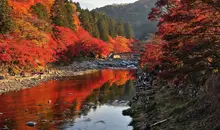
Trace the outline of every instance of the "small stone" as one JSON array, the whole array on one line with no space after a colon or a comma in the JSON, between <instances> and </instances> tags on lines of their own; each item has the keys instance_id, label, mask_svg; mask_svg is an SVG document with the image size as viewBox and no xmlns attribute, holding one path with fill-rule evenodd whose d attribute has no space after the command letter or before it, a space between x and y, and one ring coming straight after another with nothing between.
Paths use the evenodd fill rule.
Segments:
<instances>
[{"instance_id":1,"label":"small stone","mask_svg":"<svg viewBox=\"0 0 220 130\"><path fill-rule=\"evenodd\" d=\"M48 103L51 103L53 101L49 100L48 99Z\"/></svg>"},{"instance_id":2,"label":"small stone","mask_svg":"<svg viewBox=\"0 0 220 130\"><path fill-rule=\"evenodd\" d=\"M9 128L5 125L3 129L2 127L2 130L9 130Z\"/></svg>"},{"instance_id":3,"label":"small stone","mask_svg":"<svg viewBox=\"0 0 220 130\"><path fill-rule=\"evenodd\" d=\"M0 112L0 115L2 115L4 114Z\"/></svg>"},{"instance_id":4,"label":"small stone","mask_svg":"<svg viewBox=\"0 0 220 130\"><path fill-rule=\"evenodd\" d=\"M35 114L38 116L41 114L39 113Z\"/></svg>"},{"instance_id":5,"label":"small stone","mask_svg":"<svg viewBox=\"0 0 220 130\"><path fill-rule=\"evenodd\" d=\"M32 127L36 126L37 123L32 121L28 122L25 124L30 127Z\"/></svg>"},{"instance_id":6,"label":"small stone","mask_svg":"<svg viewBox=\"0 0 220 130\"><path fill-rule=\"evenodd\" d=\"M28 112L28 109L25 109L25 112Z\"/></svg>"},{"instance_id":7,"label":"small stone","mask_svg":"<svg viewBox=\"0 0 220 130\"><path fill-rule=\"evenodd\" d=\"M93 106L96 105L92 102L89 102L88 104L89 106Z\"/></svg>"},{"instance_id":8,"label":"small stone","mask_svg":"<svg viewBox=\"0 0 220 130\"><path fill-rule=\"evenodd\" d=\"M44 123L48 122L48 120L42 120L43 124Z\"/></svg>"}]
</instances>

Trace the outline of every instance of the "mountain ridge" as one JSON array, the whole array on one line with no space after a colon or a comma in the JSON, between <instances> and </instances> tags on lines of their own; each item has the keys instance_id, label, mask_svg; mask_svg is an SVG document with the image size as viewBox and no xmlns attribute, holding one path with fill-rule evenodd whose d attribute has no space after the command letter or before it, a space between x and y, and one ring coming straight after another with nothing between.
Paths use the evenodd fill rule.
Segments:
<instances>
[{"instance_id":1,"label":"mountain ridge","mask_svg":"<svg viewBox=\"0 0 220 130\"><path fill-rule=\"evenodd\" d=\"M147 19L148 15L151 11L151 8L153 8L155 4L155 0L140 0L133 3L125 4L118 4L108 5L100 8L96 8L95 11L101 12L106 14L111 17L119 21L128 22L131 24L134 30L135 36L138 39L142 39L140 40L146 39L147 36L152 33L155 33L157 29L157 22L153 22Z\"/></svg>"}]
</instances>

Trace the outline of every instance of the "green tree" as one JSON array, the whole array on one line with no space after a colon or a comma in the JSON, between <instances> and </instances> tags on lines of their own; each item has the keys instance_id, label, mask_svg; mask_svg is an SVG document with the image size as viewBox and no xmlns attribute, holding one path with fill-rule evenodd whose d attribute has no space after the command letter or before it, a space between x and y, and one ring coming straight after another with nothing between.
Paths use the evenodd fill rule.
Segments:
<instances>
[{"instance_id":1,"label":"green tree","mask_svg":"<svg viewBox=\"0 0 220 130\"><path fill-rule=\"evenodd\" d=\"M46 7L42 4L41 3L37 3L37 4L32 6L31 9L32 9L32 13L33 13L38 16L39 19L48 20L49 18L48 12Z\"/></svg>"},{"instance_id":2,"label":"green tree","mask_svg":"<svg viewBox=\"0 0 220 130\"><path fill-rule=\"evenodd\" d=\"M75 30L75 26L73 22L74 20L74 19L73 15L75 11L73 7L73 3L68 1L67 0L65 5L66 11L66 17L68 21L68 27L74 30Z\"/></svg>"},{"instance_id":3,"label":"green tree","mask_svg":"<svg viewBox=\"0 0 220 130\"><path fill-rule=\"evenodd\" d=\"M124 26L123 22L119 22L117 25L118 30L116 31L119 33L116 33L120 36L125 36Z\"/></svg>"},{"instance_id":4,"label":"green tree","mask_svg":"<svg viewBox=\"0 0 220 130\"><path fill-rule=\"evenodd\" d=\"M98 30L98 25L99 15L100 17L99 13L93 10L92 12L91 10L91 15L93 20L92 24L93 28L93 34L92 35L97 38L100 38L99 29Z\"/></svg>"},{"instance_id":5,"label":"green tree","mask_svg":"<svg viewBox=\"0 0 220 130\"><path fill-rule=\"evenodd\" d=\"M51 8L51 19L53 23L54 24L58 26L69 27L69 22L67 18L66 17L67 12L64 0L55 0L55 1Z\"/></svg>"},{"instance_id":6,"label":"green tree","mask_svg":"<svg viewBox=\"0 0 220 130\"><path fill-rule=\"evenodd\" d=\"M106 21L102 18L100 18L98 22L98 26L100 37L101 39L105 41L109 41L108 31Z\"/></svg>"},{"instance_id":7,"label":"green tree","mask_svg":"<svg viewBox=\"0 0 220 130\"><path fill-rule=\"evenodd\" d=\"M129 23L125 23L124 25L124 29L126 38L129 38L130 39L134 37L133 29L132 28L130 24Z\"/></svg>"},{"instance_id":8,"label":"green tree","mask_svg":"<svg viewBox=\"0 0 220 130\"><path fill-rule=\"evenodd\" d=\"M109 22L109 35L114 38L117 36L117 27L116 29L117 25L117 22L115 20L111 19L107 22Z\"/></svg>"},{"instance_id":9,"label":"green tree","mask_svg":"<svg viewBox=\"0 0 220 130\"><path fill-rule=\"evenodd\" d=\"M0 0L0 34L4 34L10 32L13 27L13 25L12 20L10 14L11 16L11 9L8 3L8 0Z\"/></svg>"},{"instance_id":10,"label":"green tree","mask_svg":"<svg viewBox=\"0 0 220 130\"><path fill-rule=\"evenodd\" d=\"M80 16L80 20L82 24L82 25L86 31L87 30L91 35L92 33L92 28L93 28L90 19L91 21L91 18L89 10L82 10Z\"/></svg>"}]
</instances>

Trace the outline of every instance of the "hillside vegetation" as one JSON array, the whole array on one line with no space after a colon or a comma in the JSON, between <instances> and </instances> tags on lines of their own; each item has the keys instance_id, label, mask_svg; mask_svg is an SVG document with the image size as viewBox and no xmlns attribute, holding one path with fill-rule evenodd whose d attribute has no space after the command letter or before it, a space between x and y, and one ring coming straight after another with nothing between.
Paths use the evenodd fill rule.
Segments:
<instances>
[{"instance_id":1,"label":"hillside vegetation","mask_svg":"<svg viewBox=\"0 0 220 130\"><path fill-rule=\"evenodd\" d=\"M118 22L104 15L95 12L81 9L78 3L75 3L64 0L1 0L0 3L0 68L2 73L18 74L23 71L29 70L30 71L39 71L46 67L48 63L60 62L69 63L76 57L97 57L104 58L111 52L130 52L133 40L132 29L126 30L130 25L126 23ZM112 30L118 28L120 30ZM115 23L112 29L113 23Z\"/></svg>"},{"instance_id":2,"label":"hillside vegetation","mask_svg":"<svg viewBox=\"0 0 220 130\"><path fill-rule=\"evenodd\" d=\"M151 11L151 8L153 8L155 3L155 0L140 0L136 2L129 4L122 4L117 5L117 4L105 6L105 7L94 9L97 11L102 12L115 19L119 21L123 21L128 22L131 24L134 31L135 37L139 39L146 39L147 36L151 33L152 33L156 32L157 28L157 22L153 22L147 19L148 15Z\"/></svg>"}]
</instances>

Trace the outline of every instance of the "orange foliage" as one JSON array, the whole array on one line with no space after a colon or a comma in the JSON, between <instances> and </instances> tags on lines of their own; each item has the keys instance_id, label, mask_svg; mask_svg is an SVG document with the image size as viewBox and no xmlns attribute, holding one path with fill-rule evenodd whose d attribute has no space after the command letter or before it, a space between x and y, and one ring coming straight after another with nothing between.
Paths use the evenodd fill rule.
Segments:
<instances>
[{"instance_id":1,"label":"orange foliage","mask_svg":"<svg viewBox=\"0 0 220 130\"><path fill-rule=\"evenodd\" d=\"M76 26L76 30L78 30L81 24L81 23L77 14L78 12L74 14L74 25Z\"/></svg>"},{"instance_id":2,"label":"orange foliage","mask_svg":"<svg viewBox=\"0 0 220 130\"><path fill-rule=\"evenodd\" d=\"M49 11L52 4L53 4L54 0L8 0L10 5L11 6L12 6L14 11L13 11L15 14L21 16L19 15L24 15L25 13L25 15L29 14L29 10L31 6L36 4L39 3L40 3L46 6L48 10Z\"/></svg>"},{"instance_id":3,"label":"orange foliage","mask_svg":"<svg viewBox=\"0 0 220 130\"><path fill-rule=\"evenodd\" d=\"M162 47L164 46L161 44L146 44L145 47L145 51L142 56L141 59L142 66L144 64L145 64L149 67L147 68L151 68L160 64L161 62L161 61L163 54Z\"/></svg>"},{"instance_id":4,"label":"orange foliage","mask_svg":"<svg viewBox=\"0 0 220 130\"><path fill-rule=\"evenodd\" d=\"M79 27L80 28L76 31L78 32L73 32L71 29L63 27L58 27L58 26L54 28L55 32L55 40L57 43L57 52L62 54L62 56L65 56L67 51L67 57L81 56L85 56L96 55L103 57L106 57L109 53L111 51L109 51L107 43L106 43L101 40L94 38L86 31L83 28Z\"/></svg>"},{"instance_id":5,"label":"orange foliage","mask_svg":"<svg viewBox=\"0 0 220 130\"><path fill-rule=\"evenodd\" d=\"M39 19L31 14L30 7L38 3L43 4L47 8L49 12L54 0L8 0L10 5L12 8L12 18L14 19L15 27L11 34L7 36L0 36L0 59L1 65L4 64L15 67L23 68L25 66L29 68L33 68L39 66L43 66L48 63L53 62L59 60L63 60L68 61L77 56L107 57L111 51L118 52L131 52L132 40L119 36L114 39L110 37L110 42L108 43L94 37L81 27L81 23L78 17L78 12L75 13L73 22L76 28L75 32L69 28L56 26L52 25L47 21ZM73 5L74 10L76 11L76 7ZM53 27L53 33L51 32Z\"/></svg>"},{"instance_id":6,"label":"orange foliage","mask_svg":"<svg viewBox=\"0 0 220 130\"><path fill-rule=\"evenodd\" d=\"M128 39L124 37L120 36L118 36L114 39L110 37L110 41L109 41L111 45L110 44L110 48L112 48L114 52L118 53L125 52L131 52L131 48L132 46L131 42L133 41L132 39Z\"/></svg>"}]
</instances>

